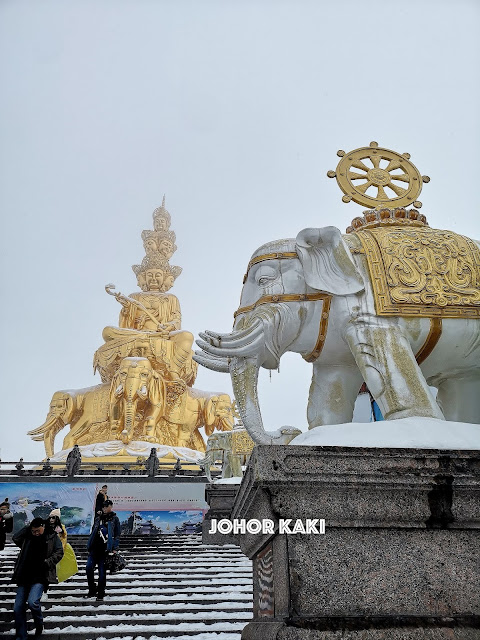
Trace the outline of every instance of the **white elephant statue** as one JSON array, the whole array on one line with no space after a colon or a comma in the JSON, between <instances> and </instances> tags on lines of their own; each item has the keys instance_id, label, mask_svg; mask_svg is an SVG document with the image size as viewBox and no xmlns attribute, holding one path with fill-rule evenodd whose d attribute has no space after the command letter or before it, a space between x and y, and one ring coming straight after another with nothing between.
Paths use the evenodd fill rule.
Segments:
<instances>
[{"instance_id":1,"label":"white elephant statue","mask_svg":"<svg viewBox=\"0 0 480 640\"><path fill-rule=\"evenodd\" d=\"M221 334L211 331L201 332L196 361L213 370L230 372L240 415L252 439L259 444L284 444L292 432L268 432L264 430L257 394L258 368L276 369L283 354L288 351L300 353L313 367L307 414L309 428L352 422L354 403L364 380L387 420L418 416L472 423L480 423L480 262L479 243L447 231L430 229L424 217L413 211L368 211L344 236L334 226L304 229L293 239L269 242L254 252L247 269L232 333ZM370 252L380 238L385 245L380 252L385 262L384 291L379 293L379 264L372 266ZM387 294L397 296L392 307L379 308ZM428 385L438 388L436 400Z\"/></svg>"},{"instance_id":2,"label":"white elephant statue","mask_svg":"<svg viewBox=\"0 0 480 640\"><path fill-rule=\"evenodd\" d=\"M243 474L242 467L247 464L255 443L251 439L246 430L237 426L232 430L221 433L216 432L209 436L207 442L207 447L204 458L198 462L200 465L204 466L207 479L212 483L211 468L219 461L222 466L222 479L237 477L242 477Z\"/></svg>"}]
</instances>

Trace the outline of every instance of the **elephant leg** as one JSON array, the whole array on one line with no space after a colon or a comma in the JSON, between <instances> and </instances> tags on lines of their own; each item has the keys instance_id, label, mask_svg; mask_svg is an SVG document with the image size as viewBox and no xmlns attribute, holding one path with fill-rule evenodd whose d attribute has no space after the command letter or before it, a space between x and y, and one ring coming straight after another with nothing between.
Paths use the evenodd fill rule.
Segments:
<instances>
[{"instance_id":1,"label":"elephant leg","mask_svg":"<svg viewBox=\"0 0 480 640\"><path fill-rule=\"evenodd\" d=\"M325 365L315 362L313 366L313 374L308 401L307 414L309 429L324 425L348 423L352 421L355 402L360 388L363 382L362 375L356 366L337 366Z\"/></svg>"},{"instance_id":2,"label":"elephant leg","mask_svg":"<svg viewBox=\"0 0 480 640\"><path fill-rule=\"evenodd\" d=\"M358 320L350 325L345 337L365 381L386 420L398 419L408 417L427 417L445 419L442 413L431 393L424 377L416 361L408 340L401 327L386 318L369 317L367 321Z\"/></svg>"},{"instance_id":3,"label":"elephant leg","mask_svg":"<svg viewBox=\"0 0 480 640\"><path fill-rule=\"evenodd\" d=\"M178 432L178 446L187 447L187 445L190 440L192 435L191 425L187 424L179 424L177 434Z\"/></svg>"},{"instance_id":4,"label":"elephant leg","mask_svg":"<svg viewBox=\"0 0 480 640\"><path fill-rule=\"evenodd\" d=\"M211 452L207 450L205 457L201 462L204 466L205 474L207 478L207 479L210 483L212 482L211 469L212 462L211 457Z\"/></svg>"},{"instance_id":5,"label":"elephant leg","mask_svg":"<svg viewBox=\"0 0 480 640\"><path fill-rule=\"evenodd\" d=\"M446 420L453 421L480 424L480 378L477 374L470 376L454 378L449 378L441 382L438 387L437 401L444 415Z\"/></svg>"},{"instance_id":6,"label":"elephant leg","mask_svg":"<svg viewBox=\"0 0 480 640\"><path fill-rule=\"evenodd\" d=\"M154 435L156 426L161 416L162 407L159 403L158 405L152 405L145 419L145 424L146 430L148 435Z\"/></svg>"},{"instance_id":7,"label":"elephant leg","mask_svg":"<svg viewBox=\"0 0 480 640\"><path fill-rule=\"evenodd\" d=\"M114 439L118 439L120 435L121 429L121 409L122 407L120 402L116 401L115 403L111 403L109 411L110 431L111 435Z\"/></svg>"},{"instance_id":8,"label":"elephant leg","mask_svg":"<svg viewBox=\"0 0 480 640\"><path fill-rule=\"evenodd\" d=\"M84 417L82 421L81 417L71 428L69 432L66 436L63 442L62 449L64 450L73 447L77 442L80 437L86 432L87 432L91 424L88 418Z\"/></svg>"},{"instance_id":9,"label":"elephant leg","mask_svg":"<svg viewBox=\"0 0 480 640\"><path fill-rule=\"evenodd\" d=\"M228 464L228 468L230 473L230 477L242 477L242 468L241 463L240 456L232 453L233 452L228 452L227 456Z\"/></svg>"}]
</instances>

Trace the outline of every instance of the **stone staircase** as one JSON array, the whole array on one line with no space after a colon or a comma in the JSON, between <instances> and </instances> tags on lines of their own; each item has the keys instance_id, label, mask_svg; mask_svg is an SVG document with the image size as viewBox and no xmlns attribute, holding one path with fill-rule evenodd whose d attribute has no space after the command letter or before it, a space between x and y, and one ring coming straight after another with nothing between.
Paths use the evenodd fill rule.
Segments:
<instances>
[{"instance_id":1,"label":"stone staircase","mask_svg":"<svg viewBox=\"0 0 480 640\"><path fill-rule=\"evenodd\" d=\"M44 640L154 640L158 638L181 640L240 640L241 630L252 617L252 564L234 545L216 546L202 544L200 535L163 535L149 536L122 536L120 551L127 561L127 567L117 575L107 575L107 588L105 600L99 603L83 597L87 590L85 567L87 557L85 536L70 536L68 540L75 550L80 572L62 584L50 586L47 599L42 603L45 620ZM0 637L14 637L13 610L15 587L10 581L18 548L8 542L4 551L0 552ZM29 629L33 629L28 611Z\"/></svg>"}]
</instances>

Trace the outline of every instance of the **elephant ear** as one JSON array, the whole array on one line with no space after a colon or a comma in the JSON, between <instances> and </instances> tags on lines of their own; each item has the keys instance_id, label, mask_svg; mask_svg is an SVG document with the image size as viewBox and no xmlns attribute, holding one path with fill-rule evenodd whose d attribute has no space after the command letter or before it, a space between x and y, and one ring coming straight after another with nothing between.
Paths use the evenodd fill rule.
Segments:
<instances>
[{"instance_id":1,"label":"elephant ear","mask_svg":"<svg viewBox=\"0 0 480 640\"><path fill-rule=\"evenodd\" d=\"M297 235L296 242L296 250L303 267L306 284L312 288L335 295L347 295L357 293L364 289L364 283L362 277L355 264L348 248L340 232L336 227L330 226L322 228L306 228Z\"/></svg>"},{"instance_id":2,"label":"elephant ear","mask_svg":"<svg viewBox=\"0 0 480 640\"><path fill-rule=\"evenodd\" d=\"M215 411L217 399L217 396L214 396L208 400L205 406L205 413L204 411L205 419L205 432L207 436L211 435L213 433L215 426L215 422L216 418Z\"/></svg>"}]
</instances>

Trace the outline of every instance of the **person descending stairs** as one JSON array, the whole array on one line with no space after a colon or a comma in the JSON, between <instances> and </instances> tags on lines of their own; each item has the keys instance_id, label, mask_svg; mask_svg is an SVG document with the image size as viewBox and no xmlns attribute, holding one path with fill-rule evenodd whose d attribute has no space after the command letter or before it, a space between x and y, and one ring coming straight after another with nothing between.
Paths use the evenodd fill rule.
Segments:
<instances>
[{"instance_id":1,"label":"person descending stairs","mask_svg":"<svg viewBox=\"0 0 480 640\"><path fill-rule=\"evenodd\" d=\"M85 567L87 557L86 536L69 536L77 557L79 573L63 583L50 586L47 599L42 603L45 615L44 640L154 640L158 638L176 640L240 640L242 629L252 617L252 564L235 545L216 546L202 544L200 535L171 534L146 536L132 535L122 537L120 552L128 563L120 573L109 576L105 601L99 602L84 599L87 586ZM19 549L9 542L0 556L0 637L14 636L13 609L15 586L11 581L14 561ZM33 623L29 622L29 629L33 629Z\"/></svg>"}]
</instances>

